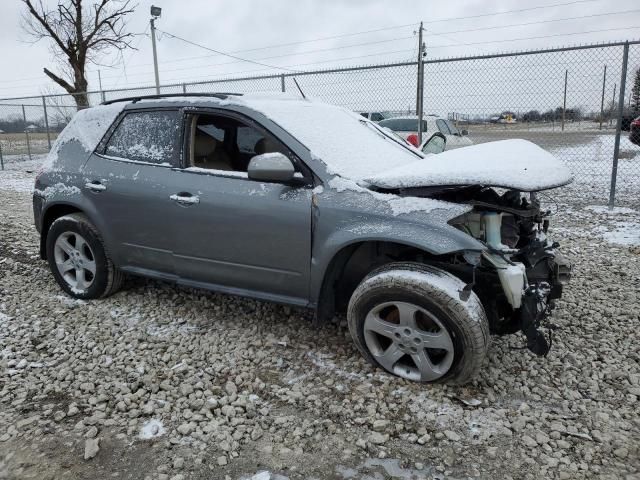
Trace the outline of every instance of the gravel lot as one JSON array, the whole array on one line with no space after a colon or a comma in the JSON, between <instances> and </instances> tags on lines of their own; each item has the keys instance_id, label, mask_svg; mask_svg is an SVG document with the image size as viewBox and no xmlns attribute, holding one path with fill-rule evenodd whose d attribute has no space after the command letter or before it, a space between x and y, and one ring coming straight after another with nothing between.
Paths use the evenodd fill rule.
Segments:
<instances>
[{"instance_id":1,"label":"gravel lot","mask_svg":"<svg viewBox=\"0 0 640 480\"><path fill-rule=\"evenodd\" d=\"M495 337L481 375L468 387L427 386L396 379L368 366L354 349L343 321L316 331L308 312L245 299L186 289L143 279L130 279L122 292L102 301L82 302L64 296L38 255L38 237L33 225L29 193L22 187L31 183L31 164L23 163L0 173L0 478L268 479L564 478L640 479L640 420L637 409L640 396L640 288L640 211L628 209L608 210L562 203L552 226L553 235L575 266L574 278L556 312L553 350L545 360L521 349L523 336Z\"/></svg>"}]
</instances>

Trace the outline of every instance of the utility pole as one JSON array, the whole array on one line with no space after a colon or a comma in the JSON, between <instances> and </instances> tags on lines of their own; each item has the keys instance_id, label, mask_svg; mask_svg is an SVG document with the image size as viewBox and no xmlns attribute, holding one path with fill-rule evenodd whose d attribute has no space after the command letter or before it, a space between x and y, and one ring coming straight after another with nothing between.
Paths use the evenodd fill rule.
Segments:
<instances>
[{"instance_id":1,"label":"utility pole","mask_svg":"<svg viewBox=\"0 0 640 480\"><path fill-rule=\"evenodd\" d=\"M157 56L156 41L156 37L155 20L161 17L161 8L152 5L150 10L152 18L150 20L150 24L152 44L153 57L156 89L156 94L159 95L160 93L160 88L158 66Z\"/></svg>"},{"instance_id":2,"label":"utility pole","mask_svg":"<svg viewBox=\"0 0 640 480\"><path fill-rule=\"evenodd\" d=\"M600 118L599 125L599 129L602 130L602 126L604 114L604 103L605 95L606 79L607 65L604 66L603 85L602 90L601 105Z\"/></svg>"},{"instance_id":3,"label":"utility pole","mask_svg":"<svg viewBox=\"0 0 640 480\"><path fill-rule=\"evenodd\" d=\"M561 130L564 131L565 127L566 102L567 92L568 70L569 69L565 70L564 87L563 109L562 112L562 121Z\"/></svg>"},{"instance_id":4,"label":"utility pole","mask_svg":"<svg viewBox=\"0 0 640 480\"><path fill-rule=\"evenodd\" d=\"M425 46L423 40L423 22L421 22L418 33L418 68L417 91L416 111L418 118L418 146L422 145L423 127L422 121L424 111L423 113L424 79L424 67L423 58L425 55Z\"/></svg>"},{"instance_id":5,"label":"utility pole","mask_svg":"<svg viewBox=\"0 0 640 480\"><path fill-rule=\"evenodd\" d=\"M102 85L101 78L101 72L102 71L98 70L99 88L101 96L101 101L104 102L105 100L105 96Z\"/></svg>"}]
</instances>

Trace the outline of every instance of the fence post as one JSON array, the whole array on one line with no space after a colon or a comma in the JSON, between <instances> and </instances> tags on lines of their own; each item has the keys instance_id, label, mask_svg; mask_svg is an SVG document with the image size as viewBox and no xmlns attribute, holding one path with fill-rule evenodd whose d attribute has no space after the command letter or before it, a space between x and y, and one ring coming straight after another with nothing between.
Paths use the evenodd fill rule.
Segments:
<instances>
[{"instance_id":1,"label":"fence post","mask_svg":"<svg viewBox=\"0 0 640 480\"><path fill-rule=\"evenodd\" d=\"M44 119L48 145L48 149L51 150L51 145L50 130L48 120L47 108L46 103L45 96L42 96L42 100L44 115Z\"/></svg>"},{"instance_id":2,"label":"fence post","mask_svg":"<svg viewBox=\"0 0 640 480\"><path fill-rule=\"evenodd\" d=\"M599 130L602 130L602 126L604 113L604 101L605 95L606 79L607 65L604 66L603 82L602 91L601 104L601 108L599 126Z\"/></svg>"},{"instance_id":3,"label":"fence post","mask_svg":"<svg viewBox=\"0 0 640 480\"><path fill-rule=\"evenodd\" d=\"M285 75L283 74L282 73L280 77L281 79L281 91L284 93L286 90L285 79Z\"/></svg>"},{"instance_id":4,"label":"fence post","mask_svg":"<svg viewBox=\"0 0 640 480\"><path fill-rule=\"evenodd\" d=\"M613 111L615 107L615 101L617 84L614 83L613 94L612 100L611 107L609 110L609 124L611 127L611 125L613 118Z\"/></svg>"},{"instance_id":5,"label":"fence post","mask_svg":"<svg viewBox=\"0 0 640 480\"><path fill-rule=\"evenodd\" d=\"M186 87L186 83L184 83L183 82L182 87L183 94L186 94L187 92Z\"/></svg>"},{"instance_id":6,"label":"fence post","mask_svg":"<svg viewBox=\"0 0 640 480\"><path fill-rule=\"evenodd\" d=\"M562 112L562 116L561 131L564 131L565 125L566 102L567 92L568 70L569 69L565 70L564 89L563 108Z\"/></svg>"},{"instance_id":7,"label":"fence post","mask_svg":"<svg viewBox=\"0 0 640 480\"><path fill-rule=\"evenodd\" d=\"M30 143L30 139L27 127L26 113L24 104L22 104L23 120L24 120L25 130L26 139L27 143L27 147L29 159L30 160L32 159L31 152Z\"/></svg>"},{"instance_id":8,"label":"fence post","mask_svg":"<svg viewBox=\"0 0 640 480\"><path fill-rule=\"evenodd\" d=\"M4 165L2 151L2 146L0 142L0 164L1 170L4 170Z\"/></svg>"},{"instance_id":9,"label":"fence post","mask_svg":"<svg viewBox=\"0 0 640 480\"><path fill-rule=\"evenodd\" d=\"M615 197L617 177L617 172L622 120L624 106L627 71L629 48L629 43L625 42L623 50L623 60L619 94L619 98L617 116L616 133L614 145L613 160L611 179L611 183L609 203L609 208L612 209L615 203Z\"/></svg>"}]
</instances>

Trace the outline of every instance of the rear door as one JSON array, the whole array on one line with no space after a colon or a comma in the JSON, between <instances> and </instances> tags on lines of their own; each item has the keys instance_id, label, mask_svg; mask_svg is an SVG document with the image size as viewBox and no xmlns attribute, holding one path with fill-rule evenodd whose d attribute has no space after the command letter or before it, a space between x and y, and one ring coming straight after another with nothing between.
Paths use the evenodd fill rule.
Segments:
<instances>
[{"instance_id":1,"label":"rear door","mask_svg":"<svg viewBox=\"0 0 640 480\"><path fill-rule=\"evenodd\" d=\"M119 266L144 272L149 271L161 273L168 276L174 276L173 252L174 232L170 196L173 192L168 184L174 168L178 166L181 152L182 126L181 112L177 109L152 109L154 110L125 111L88 161L84 168L86 196L93 205L99 219L100 227Z\"/></svg>"}]
</instances>

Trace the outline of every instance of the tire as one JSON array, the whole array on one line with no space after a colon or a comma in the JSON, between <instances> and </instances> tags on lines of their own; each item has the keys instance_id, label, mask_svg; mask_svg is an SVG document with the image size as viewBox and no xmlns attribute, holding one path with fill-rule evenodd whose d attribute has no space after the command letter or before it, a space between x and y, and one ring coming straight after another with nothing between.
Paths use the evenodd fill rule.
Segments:
<instances>
[{"instance_id":1,"label":"tire","mask_svg":"<svg viewBox=\"0 0 640 480\"><path fill-rule=\"evenodd\" d=\"M461 301L458 292L466 285L460 279L444 271L422 264L405 262L388 264L370 272L357 287L350 300L347 313L349 330L356 346L367 361L395 375L412 380L427 383L445 382L456 384L466 383L479 371L489 346L489 325L483 306L473 291L467 301Z\"/></svg>"},{"instance_id":2,"label":"tire","mask_svg":"<svg viewBox=\"0 0 640 480\"><path fill-rule=\"evenodd\" d=\"M80 299L94 299L106 297L116 292L122 285L124 275L114 264L97 229L84 214L76 213L60 217L52 223L47 234L46 249L49 266L58 284L70 296Z\"/></svg>"}]
</instances>

